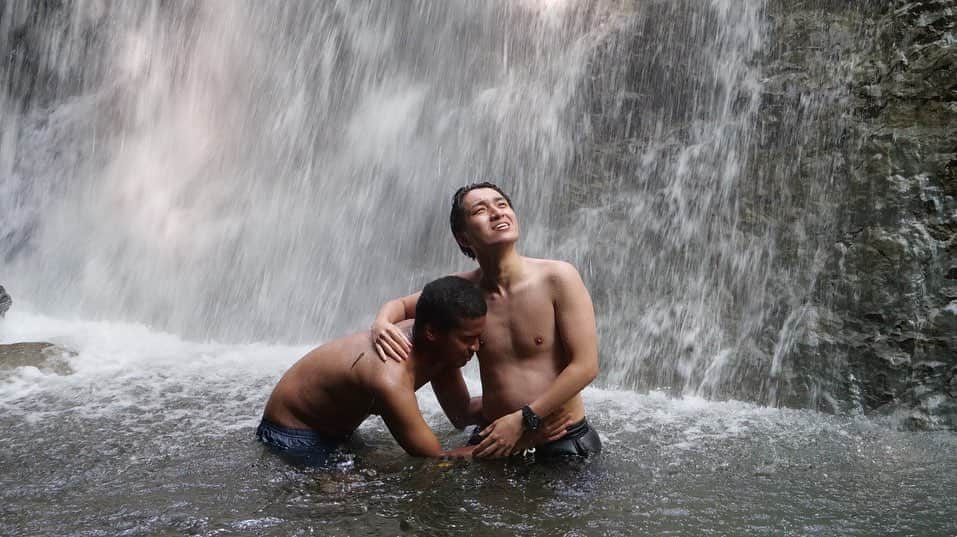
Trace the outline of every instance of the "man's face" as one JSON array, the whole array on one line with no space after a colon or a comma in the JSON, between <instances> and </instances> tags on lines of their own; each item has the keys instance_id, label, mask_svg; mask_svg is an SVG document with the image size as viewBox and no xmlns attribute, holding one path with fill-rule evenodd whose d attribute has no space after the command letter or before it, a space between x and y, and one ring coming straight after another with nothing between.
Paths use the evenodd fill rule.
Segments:
<instances>
[{"instance_id":1,"label":"man's face","mask_svg":"<svg viewBox=\"0 0 957 537\"><path fill-rule=\"evenodd\" d=\"M485 328L486 316L473 319L460 319L458 325L447 332L438 334L437 342L441 353L451 365L457 368L463 367L479 349L479 339Z\"/></svg>"},{"instance_id":2,"label":"man's face","mask_svg":"<svg viewBox=\"0 0 957 537\"><path fill-rule=\"evenodd\" d=\"M460 240L464 240L465 245L473 249L488 245L493 245L516 242L519 237L519 227L516 215L509 203L499 192L490 188L478 188L467 193L463 198L462 205L465 211L465 229Z\"/></svg>"}]
</instances>

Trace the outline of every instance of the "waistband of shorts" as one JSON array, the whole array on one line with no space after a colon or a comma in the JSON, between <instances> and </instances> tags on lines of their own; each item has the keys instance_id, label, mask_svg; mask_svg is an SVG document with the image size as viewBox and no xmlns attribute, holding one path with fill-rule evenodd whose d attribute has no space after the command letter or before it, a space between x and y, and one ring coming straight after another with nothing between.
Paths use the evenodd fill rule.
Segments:
<instances>
[{"instance_id":1,"label":"waistband of shorts","mask_svg":"<svg viewBox=\"0 0 957 537\"><path fill-rule=\"evenodd\" d=\"M267 429L289 436L299 438L305 440L314 440L318 439L336 441L342 442L348 440L349 436L343 437L329 435L312 429L292 428L281 425L263 416L260 423L259 428Z\"/></svg>"},{"instance_id":2,"label":"waistband of shorts","mask_svg":"<svg viewBox=\"0 0 957 537\"><path fill-rule=\"evenodd\" d=\"M578 438L588 433L591 429L586 417L581 419L581 420L566 427L566 435L559 440Z\"/></svg>"}]
</instances>

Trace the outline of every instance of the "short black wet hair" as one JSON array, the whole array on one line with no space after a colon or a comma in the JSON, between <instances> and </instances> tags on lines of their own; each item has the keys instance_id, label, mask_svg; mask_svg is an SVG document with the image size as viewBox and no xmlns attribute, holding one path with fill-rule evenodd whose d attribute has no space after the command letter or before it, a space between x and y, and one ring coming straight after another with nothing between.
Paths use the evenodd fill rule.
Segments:
<instances>
[{"instance_id":1,"label":"short black wet hair","mask_svg":"<svg viewBox=\"0 0 957 537\"><path fill-rule=\"evenodd\" d=\"M487 315L487 307L482 291L473 283L458 276L447 276L435 280L427 284L423 289L417 301L414 325L414 334L422 334L425 326L430 325L433 330L444 333L458 327L462 320L479 318Z\"/></svg>"},{"instance_id":2,"label":"short black wet hair","mask_svg":"<svg viewBox=\"0 0 957 537\"><path fill-rule=\"evenodd\" d=\"M489 188L494 190L503 196L510 206L514 208L510 198L500 187L493 183L489 182L480 182L466 185L458 189L453 195L450 216L450 225L453 236L464 254L473 259L475 258L474 252L469 248L462 246L458 241L457 235L464 230L466 213L465 207L462 205L464 197L473 190L483 188Z\"/></svg>"}]
</instances>

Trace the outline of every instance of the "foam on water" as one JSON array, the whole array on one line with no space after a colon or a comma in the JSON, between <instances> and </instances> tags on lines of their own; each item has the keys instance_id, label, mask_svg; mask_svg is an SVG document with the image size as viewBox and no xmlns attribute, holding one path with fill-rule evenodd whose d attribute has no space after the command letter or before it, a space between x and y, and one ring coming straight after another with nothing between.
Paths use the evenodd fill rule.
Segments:
<instances>
[{"instance_id":1,"label":"foam on water","mask_svg":"<svg viewBox=\"0 0 957 537\"><path fill-rule=\"evenodd\" d=\"M141 422L145 413L151 415L150 420L177 420L187 415L215 427L247 426L255 412L246 407L261 407L272 386L285 369L310 349L305 346L285 346L254 343L241 345L212 342L192 342L171 334L153 331L141 324L58 319L29 313L13 312L1 327L0 342L49 341L77 353L66 358L73 372L67 375L45 372L30 366L16 368L9 376L0 380L0 404L8 414L34 420L58 413L71 413L90 418L107 418ZM205 410L198 414L183 402L191 402Z\"/></svg>"},{"instance_id":2,"label":"foam on water","mask_svg":"<svg viewBox=\"0 0 957 537\"><path fill-rule=\"evenodd\" d=\"M885 422L693 397L674 399L667 394L589 388L583 393L589 420L603 437L604 453L580 468L553 468L522 461L456 464L411 459L399 448L378 417L366 421L333 469L316 473L289 466L255 442L253 432L263 405L276 380L309 347L191 341L138 324L63 320L18 310L0 324L0 341L50 340L77 352L66 358L73 372L61 375L32 366L0 370L0 422L6 433L0 440L0 504L8 506L0 520L1 534L58 535L66 533L154 534L175 531L192 534L298 534L321 527L332 535L396 535L407 527L438 534L482 535L483 531L547 535L578 527L599 528L607 535L653 534L700 535L717 527L725 534L794 534L793 527L826 534L869 535L874 528L891 528L891 533L933 535L954 525L946 493L957 485L955 473L939 471L957 464L957 435L902 433ZM418 393L424 415L445 446L462 446L466 435L452 429L428 387ZM473 394L480 388L473 365L466 373Z\"/></svg>"},{"instance_id":3,"label":"foam on water","mask_svg":"<svg viewBox=\"0 0 957 537\"><path fill-rule=\"evenodd\" d=\"M108 419L132 426L188 419L212 431L255 426L265 400L282 373L312 347L258 343L238 344L187 341L176 335L155 331L142 324L59 319L31 313L13 312L0 327L0 342L29 341L49 341L77 353L65 357L73 373L63 375L29 366L19 367L0 377L0 407L9 416L20 416L31 423L65 414L88 419ZM705 439L717 437L735 438L755 433L785 435L826 428L837 430L848 425L848 419L823 415L815 412L772 408L739 401L717 402L695 397L673 399L662 392L640 393L591 387L583 393L590 415L605 423L602 433L608 443L668 428L682 431L675 447L690 449ZM418 391L420 406L432 426L448 427L441 410L430 388ZM472 363L465 371L471 393L481 393L476 367ZM382 432L386 429L376 417L363 428Z\"/></svg>"}]
</instances>

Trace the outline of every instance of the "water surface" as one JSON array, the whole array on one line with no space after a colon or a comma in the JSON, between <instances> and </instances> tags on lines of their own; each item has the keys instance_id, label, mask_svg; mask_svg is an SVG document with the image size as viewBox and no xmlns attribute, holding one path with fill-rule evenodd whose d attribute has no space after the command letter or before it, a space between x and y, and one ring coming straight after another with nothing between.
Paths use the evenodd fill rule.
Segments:
<instances>
[{"instance_id":1,"label":"water surface","mask_svg":"<svg viewBox=\"0 0 957 537\"><path fill-rule=\"evenodd\" d=\"M583 463L547 464L524 460L455 462L410 458L400 450L377 417L366 422L334 468L322 470L288 465L254 441L254 430L266 398L283 371L309 347L196 343L133 324L69 321L13 312L0 327L0 342L48 339L79 352L64 358L73 372L64 375L41 367L23 366L0 373L0 535L691 535L953 535L957 529L952 493L957 489L957 435L948 432L920 433L897 431L894 422L763 407L736 401L716 402L693 398L674 400L659 392L646 394L589 388L584 395L590 418L604 439L604 454ZM447 423L428 387L419 392L422 409L445 445L461 445L467 436ZM469 370L471 389L478 390L477 375Z\"/></svg>"}]
</instances>

